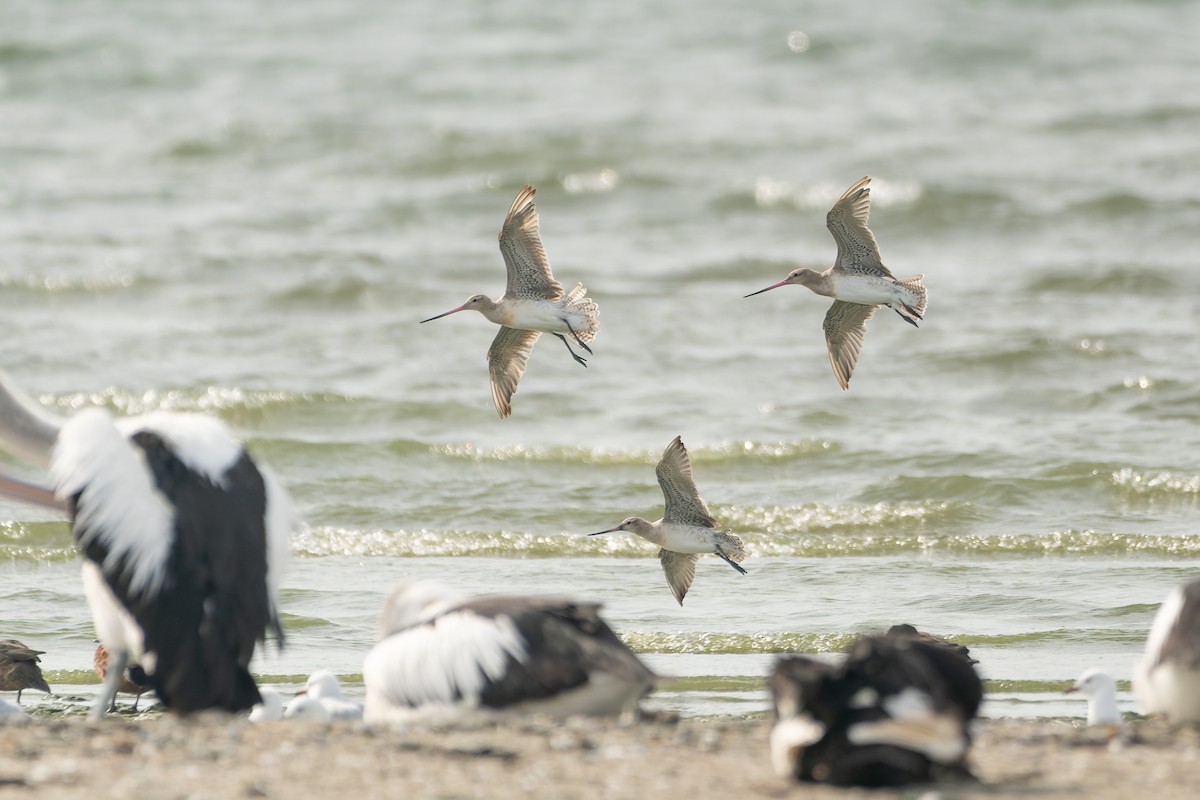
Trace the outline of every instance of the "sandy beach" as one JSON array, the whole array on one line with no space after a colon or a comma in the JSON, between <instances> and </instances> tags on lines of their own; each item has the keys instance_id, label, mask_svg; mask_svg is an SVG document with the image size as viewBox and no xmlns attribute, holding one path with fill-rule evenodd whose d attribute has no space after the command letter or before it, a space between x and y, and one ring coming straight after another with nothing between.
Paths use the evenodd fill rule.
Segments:
<instances>
[{"instance_id":1,"label":"sandy beach","mask_svg":"<svg viewBox=\"0 0 1200 800\"><path fill-rule=\"evenodd\" d=\"M768 720L710 720L654 721L628 725L584 718L560 722L537 719L455 730L388 730L347 723L274 723L256 726L243 719L212 714L192 717L110 718L97 725L80 718L41 720L0 728L0 798L68 798L349 797L498 798L538 796L560 798L783 798L911 797L1166 798L1195 797L1200 790L1200 729L1144 719L1128 722L1122 739L1110 743L1071 720L987 720L980 723L971 761L980 783L916 787L897 792L794 785L772 775L767 754Z\"/></svg>"}]
</instances>

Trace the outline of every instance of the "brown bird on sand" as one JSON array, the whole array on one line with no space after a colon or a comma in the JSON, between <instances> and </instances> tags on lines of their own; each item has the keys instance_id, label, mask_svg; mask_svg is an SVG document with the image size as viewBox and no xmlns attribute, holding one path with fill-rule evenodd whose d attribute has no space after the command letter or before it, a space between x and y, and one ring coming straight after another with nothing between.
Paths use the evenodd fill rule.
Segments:
<instances>
[{"instance_id":1,"label":"brown bird on sand","mask_svg":"<svg viewBox=\"0 0 1200 800\"><path fill-rule=\"evenodd\" d=\"M17 691L17 702L20 702L21 692L28 688L35 689L51 695L50 688L45 681L39 666L39 656L45 652L31 649L16 640L6 639L0 641L0 691Z\"/></svg>"},{"instance_id":2,"label":"brown bird on sand","mask_svg":"<svg viewBox=\"0 0 1200 800\"><path fill-rule=\"evenodd\" d=\"M142 694L151 688L148 678L140 666L133 664L126 668L125 673L117 687L117 693L135 694L133 711L137 711L138 703ZM102 644L97 647L94 655L93 664L95 672L103 683L108 672L110 654ZM108 710L111 714L117 710L115 695Z\"/></svg>"}]
</instances>

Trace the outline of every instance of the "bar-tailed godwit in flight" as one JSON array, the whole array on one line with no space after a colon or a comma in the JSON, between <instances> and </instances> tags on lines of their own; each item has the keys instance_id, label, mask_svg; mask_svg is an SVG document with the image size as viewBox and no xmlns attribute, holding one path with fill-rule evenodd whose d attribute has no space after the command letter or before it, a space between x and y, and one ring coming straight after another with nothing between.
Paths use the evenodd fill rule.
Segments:
<instances>
[{"instance_id":1,"label":"bar-tailed godwit in flight","mask_svg":"<svg viewBox=\"0 0 1200 800\"><path fill-rule=\"evenodd\" d=\"M729 531L721 531L700 496L692 475L690 459L681 439L678 435L666 448L655 472L665 499L664 517L653 523L639 517L628 517L617 527L588 535L593 536L621 531L633 533L659 546L659 558L671 591L680 606L694 578L696 563L700 554L712 553L718 556L741 574L747 574L739 563L745 556L743 542Z\"/></svg>"},{"instance_id":2,"label":"bar-tailed godwit in flight","mask_svg":"<svg viewBox=\"0 0 1200 800\"><path fill-rule=\"evenodd\" d=\"M817 294L834 298L823 323L830 361L840 387L847 389L864 341L866 325L880 305L886 305L915 327L926 310L926 290L920 274L900 281L883 265L876 241L868 226L870 200L869 177L864 177L846 191L827 214L826 223L838 246L837 259L832 267L820 273L808 268L795 269L784 280L745 296L749 297L789 284L805 285Z\"/></svg>"},{"instance_id":3,"label":"bar-tailed godwit in flight","mask_svg":"<svg viewBox=\"0 0 1200 800\"><path fill-rule=\"evenodd\" d=\"M576 362L586 367L586 359L572 348L567 336L590 355L592 351L588 344L599 330L597 304L586 296L586 290L580 283L567 293L554 278L540 238L538 215L533 200L535 189L527 184L513 201L499 235L499 244L507 269L506 293L496 301L482 294L472 296L462 306L421 321L426 322L462 311L474 310L501 327L487 354L493 398L499 416L506 419L511 413L511 398L524 371L530 354L541 333L550 333L562 341Z\"/></svg>"}]
</instances>

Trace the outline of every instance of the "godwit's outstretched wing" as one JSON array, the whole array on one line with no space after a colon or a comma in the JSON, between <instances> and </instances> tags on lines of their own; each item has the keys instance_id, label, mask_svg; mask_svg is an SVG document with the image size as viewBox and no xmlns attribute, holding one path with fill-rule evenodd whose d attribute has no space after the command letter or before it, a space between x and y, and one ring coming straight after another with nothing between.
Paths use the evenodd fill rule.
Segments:
<instances>
[{"instance_id":1,"label":"godwit's outstretched wing","mask_svg":"<svg viewBox=\"0 0 1200 800\"><path fill-rule=\"evenodd\" d=\"M877 243L868 226L870 203L869 177L863 177L846 191L827 214L827 226L838 246L838 252L834 270L844 270L864 274L881 275L891 277L891 273L882 263Z\"/></svg>"},{"instance_id":2,"label":"godwit's outstretched wing","mask_svg":"<svg viewBox=\"0 0 1200 800\"><path fill-rule=\"evenodd\" d=\"M507 418L511 413L511 396L516 392L518 383L525 369L530 354L534 345L540 336L540 332L515 329L502 326L494 339L487 355L492 392L495 405L500 418Z\"/></svg>"},{"instance_id":3,"label":"godwit's outstretched wing","mask_svg":"<svg viewBox=\"0 0 1200 800\"><path fill-rule=\"evenodd\" d=\"M878 306L853 303L837 300L830 307L825 317L823 325L830 361L837 379L841 387L846 390L860 353L866 333L866 322L870 320Z\"/></svg>"},{"instance_id":4,"label":"godwit's outstretched wing","mask_svg":"<svg viewBox=\"0 0 1200 800\"><path fill-rule=\"evenodd\" d=\"M695 573L695 568L699 555L673 552L665 549L660 549L659 554L660 561L670 589L677 602L682 606L684 598L694 579Z\"/></svg>"},{"instance_id":5,"label":"godwit's outstretched wing","mask_svg":"<svg viewBox=\"0 0 1200 800\"><path fill-rule=\"evenodd\" d=\"M679 435L666 448L660 461L656 468L656 476L664 495L665 503L664 522L694 525L711 528L717 525L699 494L693 478L689 457Z\"/></svg>"},{"instance_id":6,"label":"godwit's outstretched wing","mask_svg":"<svg viewBox=\"0 0 1200 800\"><path fill-rule=\"evenodd\" d=\"M499 236L499 245L506 264L507 272L506 296L556 301L563 295L563 288L554 278L540 238L538 215L533 199L536 190L527 184L518 194L510 208Z\"/></svg>"}]
</instances>

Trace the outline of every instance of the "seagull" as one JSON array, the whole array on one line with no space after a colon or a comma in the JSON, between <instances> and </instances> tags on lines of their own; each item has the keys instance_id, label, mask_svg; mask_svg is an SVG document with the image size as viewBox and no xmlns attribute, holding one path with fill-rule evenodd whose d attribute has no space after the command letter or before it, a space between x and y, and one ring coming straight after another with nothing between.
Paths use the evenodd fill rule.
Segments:
<instances>
[{"instance_id":1,"label":"seagull","mask_svg":"<svg viewBox=\"0 0 1200 800\"><path fill-rule=\"evenodd\" d=\"M789 284L805 285L817 294L835 298L824 319L824 330L830 361L837 380L843 390L847 390L864 341L866 325L880 305L886 305L915 327L926 310L926 291L921 274L900 281L883 265L876 241L867 224L870 204L869 177L863 177L846 191L827 214L827 226L839 248L834 266L820 273L808 268L795 269L782 281L745 296L749 297Z\"/></svg>"},{"instance_id":2,"label":"seagull","mask_svg":"<svg viewBox=\"0 0 1200 800\"><path fill-rule=\"evenodd\" d=\"M659 558L672 594L681 606L695 575L696 563L700 554L715 554L744 576L748 572L738 564L746 557L742 540L728 531L717 530L717 523L700 497L694 481L689 456L679 435L665 449L656 469L657 479L664 495L665 507L663 518L654 522L631 516L614 528L590 534L594 536L622 531L633 533L659 546Z\"/></svg>"},{"instance_id":3,"label":"seagull","mask_svg":"<svg viewBox=\"0 0 1200 800\"><path fill-rule=\"evenodd\" d=\"M37 658L45 652L29 648L15 639L0 640L0 691L17 691L16 701L19 705L22 691L28 688L35 689L46 694L52 693L44 678Z\"/></svg>"},{"instance_id":4,"label":"seagull","mask_svg":"<svg viewBox=\"0 0 1200 800\"><path fill-rule=\"evenodd\" d=\"M380 639L365 659L363 670L366 693L364 719L369 723L402 723L418 719L451 720L498 714L525 714L613 716L636 711L637 703L658 678L632 653L599 615L599 605L555 597L498 596L467 599L453 588L436 581L421 581L399 586L388 597L380 620Z\"/></svg>"},{"instance_id":5,"label":"seagull","mask_svg":"<svg viewBox=\"0 0 1200 800\"><path fill-rule=\"evenodd\" d=\"M342 692L337 678L333 673L326 670L320 670L310 676L302 693L313 699L317 700L327 711L330 719L362 719L363 713L362 705L346 697Z\"/></svg>"},{"instance_id":6,"label":"seagull","mask_svg":"<svg viewBox=\"0 0 1200 800\"><path fill-rule=\"evenodd\" d=\"M283 718L283 708L282 697L276 689L268 686L260 686L259 691L261 698L261 702L252 707L248 718L250 722L269 722L278 721Z\"/></svg>"},{"instance_id":7,"label":"seagull","mask_svg":"<svg viewBox=\"0 0 1200 800\"><path fill-rule=\"evenodd\" d=\"M135 694L135 698L132 709L136 713L141 695L152 688L148 677L143 669L137 664L131 663L127 666L121 679L117 685L117 693ZM102 684L106 683L110 660L109 653L101 643L94 652L93 663L94 671L101 680ZM117 711L115 694L108 709L109 713Z\"/></svg>"},{"instance_id":8,"label":"seagull","mask_svg":"<svg viewBox=\"0 0 1200 800\"><path fill-rule=\"evenodd\" d=\"M576 362L586 367L586 358L575 351L567 337L588 353L593 353L588 344L599 331L598 308L595 302L586 296L586 289L579 283L567 294L554 278L540 238L538 215L533 200L536 189L527 184L517 195L511 206L499 235L499 244L507 269L506 293L496 301L482 294L472 296L461 306L421 321L427 322L462 311L476 310L501 327L487 354L493 401L501 419L511 416L511 398L524 371L530 354L541 333L550 333L562 341Z\"/></svg>"},{"instance_id":9,"label":"seagull","mask_svg":"<svg viewBox=\"0 0 1200 800\"><path fill-rule=\"evenodd\" d=\"M1087 726L1106 728L1114 735L1119 731L1121 719L1116 700L1116 682L1111 676L1099 669L1092 668L1083 672L1074 684L1065 690L1065 693L1079 693L1088 698Z\"/></svg>"},{"instance_id":10,"label":"seagull","mask_svg":"<svg viewBox=\"0 0 1200 800\"><path fill-rule=\"evenodd\" d=\"M1200 579L1172 590L1155 616L1146 644L1144 656L1135 669L1133 679L1134 692L1147 714L1163 714L1172 721L1200 722Z\"/></svg>"},{"instance_id":11,"label":"seagull","mask_svg":"<svg viewBox=\"0 0 1200 800\"><path fill-rule=\"evenodd\" d=\"M300 693L288 705L283 715L285 719L297 719L315 721L329 721L332 717L328 709L319 699Z\"/></svg>"},{"instance_id":12,"label":"seagull","mask_svg":"<svg viewBox=\"0 0 1200 800\"><path fill-rule=\"evenodd\" d=\"M52 490L0 474L0 494L61 511L71 518L74 539L83 559L83 584L99 638L111 656L105 684L91 709L92 718L102 718L130 661L141 664L164 707L183 714L206 709L247 710L261 700L248 666L257 643L271 633L282 643L277 597L289 533L295 524L288 496L216 419L204 415L155 412L136 417L114 418L102 408L87 408L64 420L48 413L23 394L0 371L0 447L49 468Z\"/></svg>"},{"instance_id":13,"label":"seagull","mask_svg":"<svg viewBox=\"0 0 1200 800\"><path fill-rule=\"evenodd\" d=\"M940 776L969 777L966 759L970 744L970 726L983 700L982 684L973 667L958 655L941 646L908 636L863 636L851 646L844 661L836 665L801 656L780 657L770 678L775 717L770 739L772 762L779 776L833 784L875 787L927 782Z\"/></svg>"}]
</instances>

